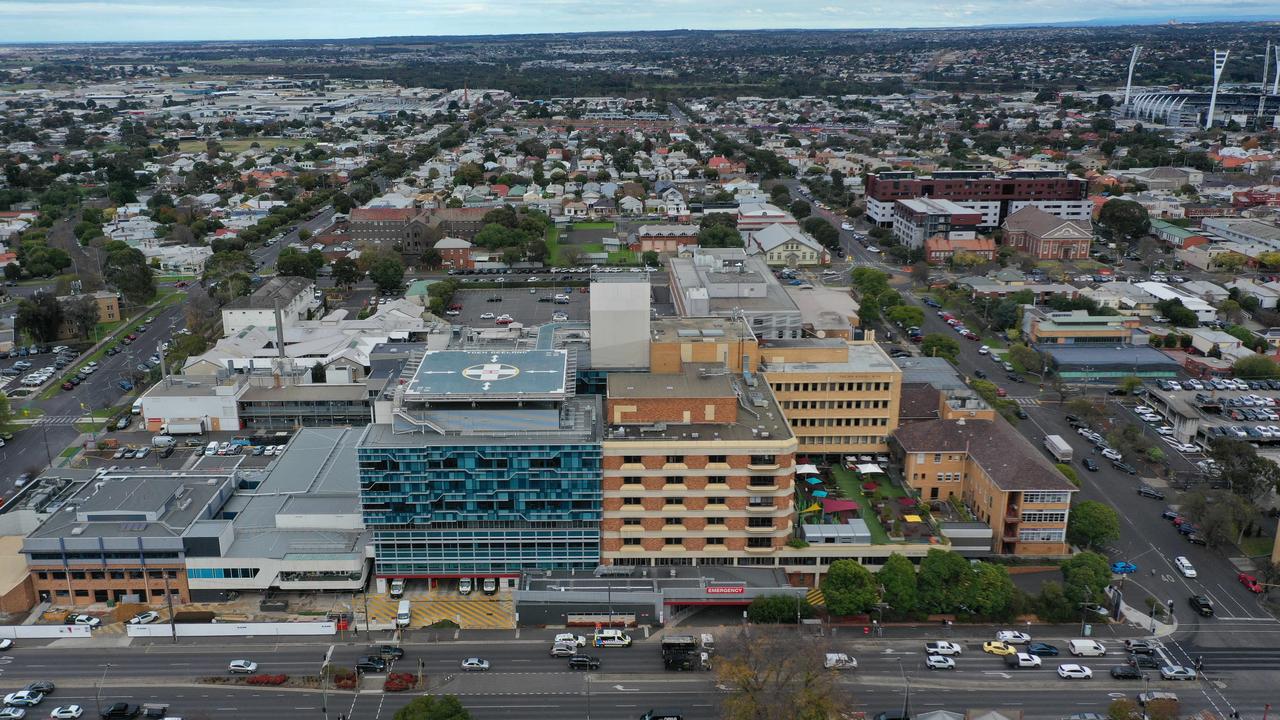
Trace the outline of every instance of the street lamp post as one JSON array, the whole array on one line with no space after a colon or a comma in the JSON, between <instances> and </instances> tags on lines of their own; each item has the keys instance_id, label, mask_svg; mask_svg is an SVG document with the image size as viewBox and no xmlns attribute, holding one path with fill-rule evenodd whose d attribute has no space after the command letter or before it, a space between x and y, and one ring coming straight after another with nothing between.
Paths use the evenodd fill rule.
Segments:
<instances>
[{"instance_id":1,"label":"street lamp post","mask_svg":"<svg viewBox=\"0 0 1280 720\"><path fill-rule=\"evenodd\" d=\"M114 665L111 663L106 663L101 677L95 689L95 701L99 715L101 716L102 707L101 704L101 689L108 671Z\"/></svg>"},{"instance_id":2,"label":"street lamp post","mask_svg":"<svg viewBox=\"0 0 1280 720\"><path fill-rule=\"evenodd\" d=\"M902 658L896 656L894 659L897 663L901 674L904 685L904 697L902 713L902 718L909 718L910 681L902 662Z\"/></svg>"}]
</instances>

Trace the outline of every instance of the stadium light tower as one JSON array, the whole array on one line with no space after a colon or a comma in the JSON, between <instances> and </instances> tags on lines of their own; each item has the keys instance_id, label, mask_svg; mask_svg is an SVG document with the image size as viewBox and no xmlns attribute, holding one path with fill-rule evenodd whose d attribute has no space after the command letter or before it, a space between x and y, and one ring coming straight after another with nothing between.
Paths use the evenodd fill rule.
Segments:
<instances>
[{"instance_id":1,"label":"stadium light tower","mask_svg":"<svg viewBox=\"0 0 1280 720\"><path fill-rule=\"evenodd\" d=\"M1269 40L1264 53L1263 72L1259 94L1259 99L1257 115L1257 125L1260 130L1262 127L1267 91L1267 85L1268 73L1271 60L1271 50L1272 46Z\"/></svg>"},{"instance_id":2,"label":"stadium light tower","mask_svg":"<svg viewBox=\"0 0 1280 720\"><path fill-rule=\"evenodd\" d=\"M1274 95L1280 94L1280 44L1277 44L1271 47L1274 54L1275 68L1275 74L1271 90L1271 94Z\"/></svg>"},{"instance_id":3,"label":"stadium light tower","mask_svg":"<svg viewBox=\"0 0 1280 720\"><path fill-rule=\"evenodd\" d=\"M1220 81L1227 59L1229 55L1229 51L1223 50L1215 50L1213 64L1213 83L1210 102L1207 115L1205 128L1210 129L1213 124L1216 101Z\"/></svg>"},{"instance_id":4,"label":"stadium light tower","mask_svg":"<svg viewBox=\"0 0 1280 720\"><path fill-rule=\"evenodd\" d=\"M1128 69L1128 73L1123 103L1127 107L1129 103L1130 99L1133 75L1136 64L1142 46L1135 45L1132 50L1131 58Z\"/></svg>"}]
</instances>

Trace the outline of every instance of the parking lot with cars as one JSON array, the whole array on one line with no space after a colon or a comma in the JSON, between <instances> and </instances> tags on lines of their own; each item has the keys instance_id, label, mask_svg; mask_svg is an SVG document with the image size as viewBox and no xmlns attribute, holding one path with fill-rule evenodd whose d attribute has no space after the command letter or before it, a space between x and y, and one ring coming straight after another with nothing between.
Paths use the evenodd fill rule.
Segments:
<instances>
[{"instance_id":1,"label":"parking lot with cars","mask_svg":"<svg viewBox=\"0 0 1280 720\"><path fill-rule=\"evenodd\" d=\"M514 322L526 325L539 325L551 322L584 322L589 320L589 295L584 287L508 287L504 288L468 289L460 290L453 296L457 314L450 318L453 323L476 328L497 327L508 323L499 321L505 317Z\"/></svg>"}]
</instances>

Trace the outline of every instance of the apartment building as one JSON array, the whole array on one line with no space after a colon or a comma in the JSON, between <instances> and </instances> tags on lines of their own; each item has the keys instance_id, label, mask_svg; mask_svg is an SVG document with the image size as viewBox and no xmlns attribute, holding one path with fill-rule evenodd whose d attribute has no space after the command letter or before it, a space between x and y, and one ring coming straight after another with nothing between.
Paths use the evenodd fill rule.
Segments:
<instances>
[{"instance_id":1,"label":"apartment building","mask_svg":"<svg viewBox=\"0 0 1280 720\"><path fill-rule=\"evenodd\" d=\"M313 309L317 308L319 304L315 298L315 281L304 277L276 276L264 283L250 295L234 299L222 308L222 317L224 337L231 337L252 327L276 328L276 313L278 309L283 327L291 327L299 321L306 320Z\"/></svg>"},{"instance_id":2,"label":"apartment building","mask_svg":"<svg viewBox=\"0 0 1280 720\"><path fill-rule=\"evenodd\" d=\"M676 374L614 373L609 376L606 404L607 431L603 444L603 488L602 559L605 564L634 565L752 564L755 557L772 566L774 553L786 547L795 519L793 500L797 442L765 382L726 370L723 365L688 365Z\"/></svg>"},{"instance_id":3,"label":"apartment building","mask_svg":"<svg viewBox=\"0 0 1280 720\"><path fill-rule=\"evenodd\" d=\"M898 426L902 371L875 342L851 343L844 340L812 338L792 341L775 341L760 349L761 372L772 390L797 439L799 452L808 455L837 455L887 451L889 436Z\"/></svg>"},{"instance_id":4,"label":"apartment building","mask_svg":"<svg viewBox=\"0 0 1280 720\"><path fill-rule=\"evenodd\" d=\"M989 406L966 391L939 395L938 418L904 424L892 435L891 444L906 483L928 501L959 501L978 520L993 530L993 553L1000 555L1039 556L1067 556L1066 529L1071 500L1076 488L1056 469L1043 452L1020 435Z\"/></svg>"},{"instance_id":5,"label":"apartment building","mask_svg":"<svg viewBox=\"0 0 1280 720\"><path fill-rule=\"evenodd\" d=\"M960 239L974 239L977 226L981 223L981 214L959 204L943 199L920 198L895 201L893 209L893 231L896 239L908 248L918 249L923 247L927 239L939 236Z\"/></svg>"},{"instance_id":6,"label":"apartment building","mask_svg":"<svg viewBox=\"0 0 1280 720\"><path fill-rule=\"evenodd\" d=\"M1061 218L1084 221L1091 218L1093 206L1087 198L1087 181L1060 171L1041 171L1021 170L1000 174L990 171L940 171L927 176L918 176L912 171L895 171L869 174L866 183L867 216L882 227L890 227L894 222L896 201L926 198L951 201L981 214L980 228L996 228L1010 214L1026 206L1034 206Z\"/></svg>"}]
</instances>

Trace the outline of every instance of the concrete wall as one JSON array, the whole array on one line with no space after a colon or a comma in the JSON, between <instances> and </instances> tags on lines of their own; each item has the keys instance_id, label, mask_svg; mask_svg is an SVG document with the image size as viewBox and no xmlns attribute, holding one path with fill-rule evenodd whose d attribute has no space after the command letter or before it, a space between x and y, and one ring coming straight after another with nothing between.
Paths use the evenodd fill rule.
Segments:
<instances>
[{"instance_id":1,"label":"concrete wall","mask_svg":"<svg viewBox=\"0 0 1280 720\"><path fill-rule=\"evenodd\" d=\"M180 624L176 625L178 637L210 637L227 636L250 637L335 635L336 631L336 622L320 622L278 623L208 623ZM168 624L152 624L150 625L126 625L128 637L171 637L174 629Z\"/></svg>"},{"instance_id":2,"label":"concrete wall","mask_svg":"<svg viewBox=\"0 0 1280 720\"><path fill-rule=\"evenodd\" d=\"M87 626L53 625L25 625L21 626L0 626L0 638L14 639L57 638L89 638L92 634L91 629Z\"/></svg>"}]
</instances>

